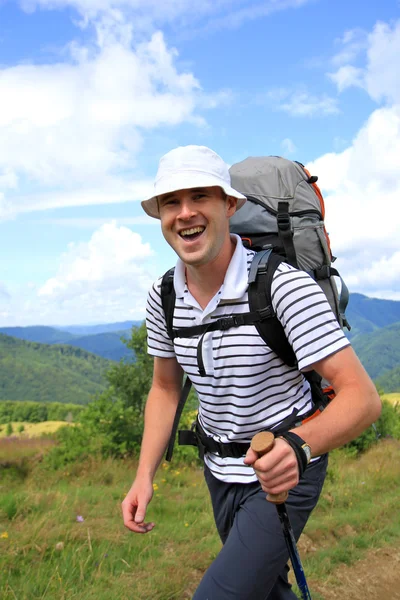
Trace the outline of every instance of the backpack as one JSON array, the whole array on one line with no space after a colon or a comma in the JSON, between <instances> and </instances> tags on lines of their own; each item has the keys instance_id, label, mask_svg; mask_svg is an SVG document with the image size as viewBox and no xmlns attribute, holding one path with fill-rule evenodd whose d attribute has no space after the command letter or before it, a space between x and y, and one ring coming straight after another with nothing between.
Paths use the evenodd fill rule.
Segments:
<instances>
[{"instance_id":1,"label":"backpack","mask_svg":"<svg viewBox=\"0 0 400 600\"><path fill-rule=\"evenodd\" d=\"M332 265L335 259L331 252L329 237L326 231L324 221L325 214L324 201L315 176L311 176L302 164L279 157L272 156L255 158L251 157L232 166L230 170L232 187L246 195L247 201L241 209L230 218L230 230L242 238L243 243L256 251L250 268L248 280L249 313L222 318L207 326L208 331L233 327L251 323L256 327L261 338L288 366L296 366L295 354L272 307L271 291L272 279L277 266L284 261L299 269L306 271L322 288L341 327L350 327L344 315L349 295L346 285ZM172 340L176 337L189 337L203 333L207 327L203 325L173 330L173 315L175 304L175 292L173 284L174 268L163 275L161 286L161 296L168 334ZM304 416L301 423L319 413L334 396L333 389L312 371L304 374L310 384L314 407L312 414ZM219 452L223 457L227 444L218 444L205 435L197 421L192 431L179 431L179 443L199 446L200 457L206 450ZM179 420L191 386L190 378L186 377L177 409L165 459L171 461ZM280 434L297 425L295 413L292 418L286 419L273 433ZM241 456L245 449L243 444L229 443L229 456ZM341 278L341 287L339 296L334 277Z\"/></svg>"}]
</instances>

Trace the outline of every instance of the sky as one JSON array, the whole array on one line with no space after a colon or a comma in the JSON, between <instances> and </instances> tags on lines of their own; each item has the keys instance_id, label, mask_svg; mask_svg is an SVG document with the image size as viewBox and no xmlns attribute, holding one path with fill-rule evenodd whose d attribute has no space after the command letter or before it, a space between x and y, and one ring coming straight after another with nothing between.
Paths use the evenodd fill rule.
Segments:
<instances>
[{"instance_id":1,"label":"sky","mask_svg":"<svg viewBox=\"0 0 400 600\"><path fill-rule=\"evenodd\" d=\"M249 156L278 155L305 163L318 178L325 198L327 224L337 268L351 290L371 297L400 300L400 0L198 0L0 0L0 326L93 324L144 318L147 292L153 281L176 262L175 254L162 238L159 221L145 216L139 201L151 196L159 158L174 147L190 144L209 145L230 165Z\"/></svg>"}]
</instances>

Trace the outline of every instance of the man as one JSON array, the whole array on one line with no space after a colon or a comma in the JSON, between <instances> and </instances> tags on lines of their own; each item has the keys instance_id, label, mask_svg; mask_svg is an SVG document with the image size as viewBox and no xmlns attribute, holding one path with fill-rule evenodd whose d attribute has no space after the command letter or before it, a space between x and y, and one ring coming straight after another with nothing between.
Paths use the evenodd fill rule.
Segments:
<instances>
[{"instance_id":1,"label":"man","mask_svg":"<svg viewBox=\"0 0 400 600\"><path fill-rule=\"evenodd\" d=\"M136 478L122 505L125 526L133 532L149 533L155 524L144 520L153 492L153 479L166 447L180 395L183 371L189 375L199 397L199 422L207 436L220 443L250 442L256 432L276 427L296 408L302 416L312 408L310 388L302 372L314 369L334 386L336 397L320 415L296 428L301 444L296 446L277 436L273 450L259 458L251 448L240 458L208 452L204 456L206 481L210 491L216 524L223 544L221 551L204 576L194 596L194 600L290 600L296 597L288 584L286 566L288 555L275 507L265 500L265 493L277 494L288 491L287 509L297 539L319 497L326 471L327 452L353 439L377 419L380 413L380 399L373 385L340 329L321 288L307 275L282 262L277 269L272 282L273 305L296 354L299 368L287 367L261 339L253 325L207 332L200 336L170 340L161 303L159 279L149 293L147 311L148 347L154 358L154 377L146 405L144 434ZM210 323L223 316L248 312L247 277L254 252L245 248L238 237L229 233L229 219L246 201L246 197L231 187L228 167L217 154L205 147L187 146L172 150L161 159L156 179L154 196L141 204L148 215L160 219L163 236L179 256L174 275L175 299L174 328Z\"/></svg>"}]
</instances>

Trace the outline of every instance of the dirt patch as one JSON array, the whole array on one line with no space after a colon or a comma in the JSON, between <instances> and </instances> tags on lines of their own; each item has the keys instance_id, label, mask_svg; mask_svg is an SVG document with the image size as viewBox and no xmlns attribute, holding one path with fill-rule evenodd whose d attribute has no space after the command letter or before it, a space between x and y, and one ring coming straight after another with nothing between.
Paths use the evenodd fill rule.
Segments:
<instances>
[{"instance_id":1,"label":"dirt patch","mask_svg":"<svg viewBox=\"0 0 400 600\"><path fill-rule=\"evenodd\" d=\"M400 600L400 549L391 547L369 551L365 558L350 566L344 565L340 567L322 583L309 581L311 590L320 594L324 600L372 600Z\"/></svg>"}]
</instances>

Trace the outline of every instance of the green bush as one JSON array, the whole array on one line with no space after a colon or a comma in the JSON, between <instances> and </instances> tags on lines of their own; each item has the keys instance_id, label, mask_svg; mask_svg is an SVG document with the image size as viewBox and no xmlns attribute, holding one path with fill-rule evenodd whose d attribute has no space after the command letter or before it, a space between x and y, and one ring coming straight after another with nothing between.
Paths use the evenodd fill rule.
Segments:
<instances>
[{"instance_id":1,"label":"green bush","mask_svg":"<svg viewBox=\"0 0 400 600\"><path fill-rule=\"evenodd\" d=\"M79 416L85 407L81 405L69 404L65 404L57 402L47 403L42 402L20 401L0 401L0 422L27 422L34 423L48 421L75 421L79 420Z\"/></svg>"},{"instance_id":2,"label":"green bush","mask_svg":"<svg viewBox=\"0 0 400 600\"><path fill-rule=\"evenodd\" d=\"M388 400L383 400L382 405L382 411L380 417L376 423L365 431L358 437L356 439L345 445L345 449L351 454L357 455L358 454L366 451L380 439L391 437L398 439L400 439L400 406L393 406Z\"/></svg>"}]
</instances>

